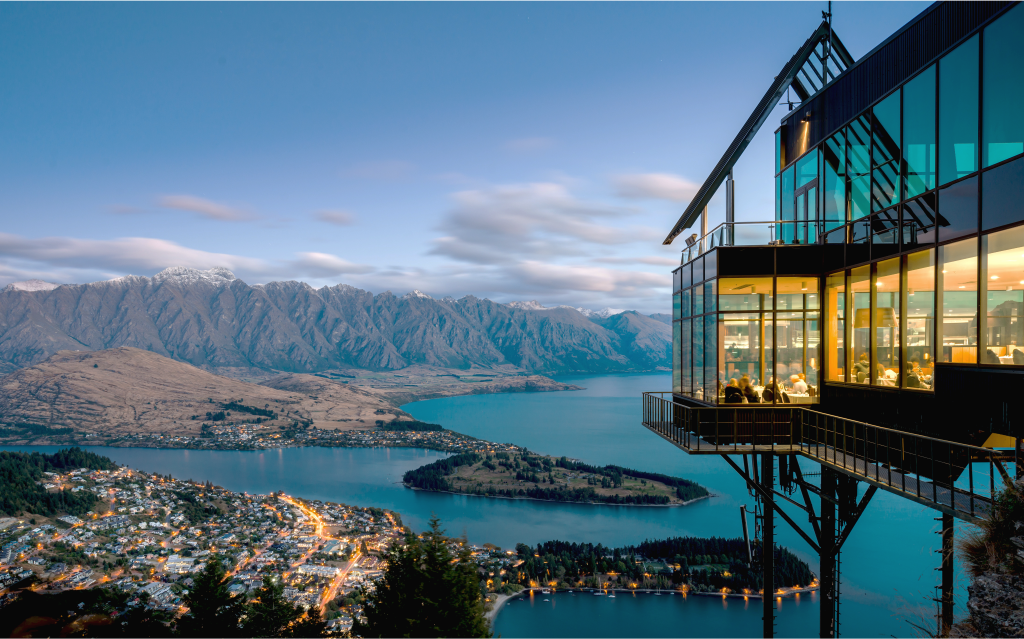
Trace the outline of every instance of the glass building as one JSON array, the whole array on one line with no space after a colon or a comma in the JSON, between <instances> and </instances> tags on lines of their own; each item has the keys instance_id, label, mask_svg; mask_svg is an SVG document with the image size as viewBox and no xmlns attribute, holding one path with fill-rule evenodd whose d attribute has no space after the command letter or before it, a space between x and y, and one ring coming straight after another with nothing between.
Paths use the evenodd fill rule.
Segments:
<instances>
[{"instance_id":1,"label":"glass building","mask_svg":"<svg viewBox=\"0 0 1024 639\"><path fill-rule=\"evenodd\" d=\"M1024 8L1013 2L936 3L860 60L853 61L832 32L791 60L668 237L668 244L697 220L785 89L796 89L801 101L775 130L775 217L763 223L727 223L689 239L674 278L674 396L694 406L752 403L816 404L815 410L964 441L1012 431L1024 421L1024 413L1009 397L995 391L1024 381L1024 36ZM954 424L944 416L968 414L974 417Z\"/></svg>"}]
</instances>

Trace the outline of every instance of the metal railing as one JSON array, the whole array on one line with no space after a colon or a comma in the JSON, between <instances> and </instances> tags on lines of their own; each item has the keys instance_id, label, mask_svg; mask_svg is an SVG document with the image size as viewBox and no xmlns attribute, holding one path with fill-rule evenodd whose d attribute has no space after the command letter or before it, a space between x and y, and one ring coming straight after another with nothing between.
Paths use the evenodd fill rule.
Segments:
<instances>
[{"instance_id":1,"label":"metal railing","mask_svg":"<svg viewBox=\"0 0 1024 639\"><path fill-rule=\"evenodd\" d=\"M1007 453L860 422L801 407L766 407L762 406L709 408L691 407L672 401L670 392L643 393L643 425L688 452L704 454L742 454L758 452L792 453L801 455L915 501L971 520L986 517L999 487L1011 479L1001 463L1013 459Z\"/></svg>"},{"instance_id":2,"label":"metal railing","mask_svg":"<svg viewBox=\"0 0 1024 639\"><path fill-rule=\"evenodd\" d=\"M723 223L717 226L702 237L697 238L695 234L686 240L688 245L683 251L682 260L683 264L715 248L722 246L803 245L818 243L822 222L817 220L809 221L760 221Z\"/></svg>"}]
</instances>

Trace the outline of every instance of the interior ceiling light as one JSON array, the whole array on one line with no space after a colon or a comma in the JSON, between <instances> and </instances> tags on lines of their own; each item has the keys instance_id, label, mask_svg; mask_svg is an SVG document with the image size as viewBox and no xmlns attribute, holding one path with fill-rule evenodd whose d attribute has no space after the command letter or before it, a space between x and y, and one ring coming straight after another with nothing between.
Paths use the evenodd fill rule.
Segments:
<instances>
[{"instance_id":1,"label":"interior ceiling light","mask_svg":"<svg viewBox=\"0 0 1024 639\"><path fill-rule=\"evenodd\" d=\"M995 275L991 276L992 281L993 280L995 280L999 279L999 277L998 275Z\"/></svg>"},{"instance_id":2,"label":"interior ceiling light","mask_svg":"<svg viewBox=\"0 0 1024 639\"><path fill-rule=\"evenodd\" d=\"M966 286L962 285L958 287L961 289L964 289L965 287Z\"/></svg>"}]
</instances>

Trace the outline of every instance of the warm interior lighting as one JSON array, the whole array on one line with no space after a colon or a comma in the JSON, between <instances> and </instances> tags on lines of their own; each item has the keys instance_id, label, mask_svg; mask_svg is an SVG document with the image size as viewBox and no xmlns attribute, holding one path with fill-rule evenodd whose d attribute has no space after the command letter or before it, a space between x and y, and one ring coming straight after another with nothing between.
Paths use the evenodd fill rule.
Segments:
<instances>
[{"instance_id":1,"label":"warm interior lighting","mask_svg":"<svg viewBox=\"0 0 1024 639\"><path fill-rule=\"evenodd\" d=\"M806 291L807 289L807 285L806 281L802 281L801 284L801 290Z\"/></svg>"},{"instance_id":2,"label":"warm interior lighting","mask_svg":"<svg viewBox=\"0 0 1024 639\"><path fill-rule=\"evenodd\" d=\"M964 289L965 287L966 286L962 285L958 287L961 289Z\"/></svg>"},{"instance_id":3,"label":"warm interior lighting","mask_svg":"<svg viewBox=\"0 0 1024 639\"><path fill-rule=\"evenodd\" d=\"M995 275L991 276L992 281L993 280L995 280L999 279L999 277L998 275Z\"/></svg>"}]
</instances>

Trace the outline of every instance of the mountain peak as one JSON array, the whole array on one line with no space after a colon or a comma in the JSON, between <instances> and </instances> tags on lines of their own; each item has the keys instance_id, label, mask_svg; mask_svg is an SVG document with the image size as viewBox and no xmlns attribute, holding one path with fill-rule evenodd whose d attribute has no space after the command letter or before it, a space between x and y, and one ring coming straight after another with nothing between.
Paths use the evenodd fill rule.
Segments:
<instances>
[{"instance_id":1,"label":"mountain peak","mask_svg":"<svg viewBox=\"0 0 1024 639\"><path fill-rule=\"evenodd\" d=\"M626 309L615 309L607 306L606 308L598 310L593 310L585 308L576 308L576 310L586 317L590 318L595 317L605 319L611 316L626 312Z\"/></svg>"},{"instance_id":2,"label":"mountain peak","mask_svg":"<svg viewBox=\"0 0 1024 639\"><path fill-rule=\"evenodd\" d=\"M52 283L37 279L32 279L23 281L14 282L7 285L6 290L19 291L49 291L57 288L61 284Z\"/></svg>"},{"instance_id":3,"label":"mountain peak","mask_svg":"<svg viewBox=\"0 0 1024 639\"><path fill-rule=\"evenodd\" d=\"M407 298L414 298L429 299L433 299L432 297L418 290L414 290L403 297Z\"/></svg>"},{"instance_id":4,"label":"mountain peak","mask_svg":"<svg viewBox=\"0 0 1024 639\"><path fill-rule=\"evenodd\" d=\"M180 284L192 284L203 282L218 285L228 284L236 279L234 275L229 269L222 267L214 267L207 270L200 270L187 267L176 266L167 268L156 274L152 279L156 282L173 281Z\"/></svg>"},{"instance_id":5,"label":"mountain peak","mask_svg":"<svg viewBox=\"0 0 1024 639\"><path fill-rule=\"evenodd\" d=\"M507 303L506 306L513 308L524 310L548 310L537 301L533 300L529 301L515 301Z\"/></svg>"}]
</instances>

